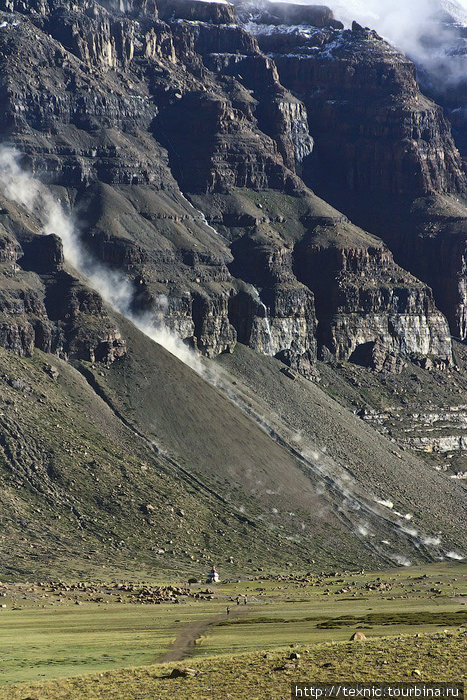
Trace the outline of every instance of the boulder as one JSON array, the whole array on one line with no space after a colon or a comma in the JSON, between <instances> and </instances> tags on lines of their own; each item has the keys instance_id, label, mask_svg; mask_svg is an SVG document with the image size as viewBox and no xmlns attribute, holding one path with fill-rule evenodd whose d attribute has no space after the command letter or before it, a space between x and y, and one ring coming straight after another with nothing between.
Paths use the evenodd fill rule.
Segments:
<instances>
[{"instance_id":1,"label":"boulder","mask_svg":"<svg viewBox=\"0 0 467 700\"><path fill-rule=\"evenodd\" d=\"M357 631L351 636L350 641L363 641L367 639L366 635L362 632L361 631Z\"/></svg>"},{"instance_id":2,"label":"boulder","mask_svg":"<svg viewBox=\"0 0 467 700\"><path fill-rule=\"evenodd\" d=\"M199 671L195 669L187 667L183 667L181 668L177 667L172 670L170 677L173 678L183 678L194 677L199 675Z\"/></svg>"}]
</instances>

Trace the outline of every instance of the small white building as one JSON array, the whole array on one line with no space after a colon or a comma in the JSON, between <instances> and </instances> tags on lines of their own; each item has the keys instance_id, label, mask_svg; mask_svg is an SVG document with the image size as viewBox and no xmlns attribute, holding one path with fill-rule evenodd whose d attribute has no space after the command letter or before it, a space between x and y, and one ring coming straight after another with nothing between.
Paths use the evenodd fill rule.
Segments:
<instances>
[{"instance_id":1,"label":"small white building","mask_svg":"<svg viewBox=\"0 0 467 700\"><path fill-rule=\"evenodd\" d=\"M219 575L215 567L213 567L211 571L209 573L207 579L207 583L217 583L219 580Z\"/></svg>"}]
</instances>

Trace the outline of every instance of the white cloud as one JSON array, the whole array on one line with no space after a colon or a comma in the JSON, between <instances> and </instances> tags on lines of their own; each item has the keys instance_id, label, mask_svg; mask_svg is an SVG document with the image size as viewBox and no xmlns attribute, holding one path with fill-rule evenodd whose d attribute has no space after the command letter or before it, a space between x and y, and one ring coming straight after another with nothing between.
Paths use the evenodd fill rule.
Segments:
<instances>
[{"instance_id":1,"label":"white cloud","mask_svg":"<svg viewBox=\"0 0 467 700\"><path fill-rule=\"evenodd\" d=\"M447 13L460 24L467 26L467 0L347 0L327 0L326 4L333 9L335 16L349 26L354 19L362 25L376 29L378 33L426 69L432 81L440 80L454 84L466 76L467 57L463 55L448 55L461 40L456 37L453 29L441 24L439 20L440 13Z\"/></svg>"}]
</instances>

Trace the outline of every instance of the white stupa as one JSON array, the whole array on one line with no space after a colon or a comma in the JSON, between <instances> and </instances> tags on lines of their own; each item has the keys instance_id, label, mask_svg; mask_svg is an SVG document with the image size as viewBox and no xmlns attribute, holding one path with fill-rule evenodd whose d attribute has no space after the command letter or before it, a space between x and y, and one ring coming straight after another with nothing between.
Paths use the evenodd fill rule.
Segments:
<instances>
[{"instance_id":1,"label":"white stupa","mask_svg":"<svg viewBox=\"0 0 467 700\"><path fill-rule=\"evenodd\" d=\"M214 565L212 569L209 573L207 579L207 583L217 583L219 580L219 575Z\"/></svg>"}]
</instances>

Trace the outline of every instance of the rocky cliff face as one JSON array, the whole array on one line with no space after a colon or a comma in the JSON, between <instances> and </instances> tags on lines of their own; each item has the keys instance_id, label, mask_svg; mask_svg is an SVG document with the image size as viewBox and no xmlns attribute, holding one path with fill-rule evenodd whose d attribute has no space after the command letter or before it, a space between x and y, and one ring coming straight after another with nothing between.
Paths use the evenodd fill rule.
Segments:
<instances>
[{"instance_id":1,"label":"rocky cliff face","mask_svg":"<svg viewBox=\"0 0 467 700\"><path fill-rule=\"evenodd\" d=\"M415 66L372 31L354 25L354 30L335 31L302 26L288 28L250 24L249 28L256 36L262 49L275 60L282 83L300 96L308 107L311 133L317 138L323 168L330 177L338 174L342 185L355 193L373 191L416 196L437 192L466 192L466 180L461 161L440 107L423 96L417 84Z\"/></svg>"},{"instance_id":2,"label":"rocky cliff face","mask_svg":"<svg viewBox=\"0 0 467 700\"><path fill-rule=\"evenodd\" d=\"M439 363L451 364L451 346L446 318L435 308L431 290L396 266L386 247L370 245L364 248L342 247L312 239L302 241L296 252L296 265L300 279L306 280L315 293L319 323L318 329L322 358L330 353L339 360L350 360L379 369L397 368L397 358L406 356L416 361L421 356L434 355Z\"/></svg>"},{"instance_id":3,"label":"rocky cliff face","mask_svg":"<svg viewBox=\"0 0 467 700\"><path fill-rule=\"evenodd\" d=\"M111 362L125 354L125 344L118 329L109 317L98 294L90 290L74 275L66 270L61 241L56 235L38 235L24 225L17 213L7 203L0 216L0 231L2 236L0 243L1 305L0 344L21 356L31 356L35 348L48 352L55 353L64 358L75 358L93 361Z\"/></svg>"},{"instance_id":4,"label":"rocky cliff face","mask_svg":"<svg viewBox=\"0 0 467 700\"><path fill-rule=\"evenodd\" d=\"M380 236L389 244L399 263L420 277L434 289L436 301L447 316L453 333L465 339L464 315L465 301L465 242L467 237L466 208L458 200L465 200L466 178L463 163L452 138L449 126L440 107L422 95L417 84L414 65L380 38L376 33L354 24L352 30L338 31L311 28L304 17L282 26L258 24L247 16L245 21L261 47L276 62L281 82L305 103L309 116L310 130L316 142L313 160L309 162L305 177L323 196L345 212L356 222ZM443 194L445 199L438 198L436 208L429 204L429 197ZM443 267L436 263L436 259L445 261ZM454 222L451 211L458 209Z\"/></svg>"},{"instance_id":5,"label":"rocky cliff face","mask_svg":"<svg viewBox=\"0 0 467 700\"><path fill-rule=\"evenodd\" d=\"M66 187L68 202L82 222L83 244L107 266L124 270L134 283L136 307L163 316L168 326L208 356L231 351L239 341L311 375L317 354L339 359L361 358L379 369L397 364L397 358L433 355L440 364L451 362L450 334L428 288L396 265L389 250L306 189L318 170L325 184L335 179L366 207L368 191L391 197L424 197L435 192L463 194L466 186L461 164L440 109L419 94L412 65L371 32L345 32L326 8L292 8L286 17L280 4L268 4L255 18L242 7L206 2L87 1L83 4L5 0L0 5L5 26L0 35L0 95L4 106L0 126L3 137L24 153L27 166L50 183ZM104 326L105 310L96 295L85 290L64 266L51 240L26 243L18 233L24 264L42 290L43 316L60 334L46 347L107 358L123 351L115 328L96 336L98 325ZM455 299L442 307L449 314Z\"/></svg>"}]
</instances>

